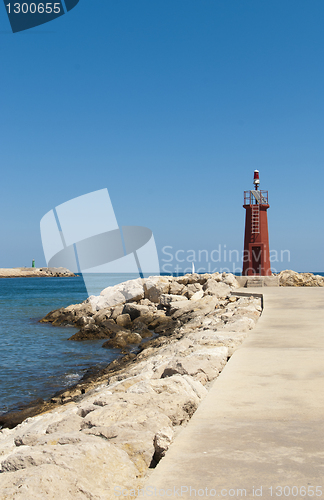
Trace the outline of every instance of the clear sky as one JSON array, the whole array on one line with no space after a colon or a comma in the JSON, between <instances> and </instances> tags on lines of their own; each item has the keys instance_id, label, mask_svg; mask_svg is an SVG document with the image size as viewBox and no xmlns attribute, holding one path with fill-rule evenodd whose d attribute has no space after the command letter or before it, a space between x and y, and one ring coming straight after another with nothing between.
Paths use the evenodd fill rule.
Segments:
<instances>
[{"instance_id":1,"label":"clear sky","mask_svg":"<svg viewBox=\"0 0 324 500\"><path fill-rule=\"evenodd\" d=\"M324 166L324 0L134 0L80 0L79 4L67 14L45 25L17 34L11 33L4 5L0 3L0 102L1 240L0 267L30 266L33 257L37 266L45 265L39 227L41 217L55 206L77 196L107 187L120 225L148 226L154 234L162 266L170 259L162 250L165 246L176 264L175 252L193 250L206 250L209 254L221 245L223 262L210 262L213 269L227 266L223 249L242 251L244 226L243 191L252 188L253 169L260 169L261 189L269 189L270 208L268 212L271 250L277 251L290 250L290 262L273 262L276 270L290 268L300 271L324 271L323 200Z\"/></svg>"}]
</instances>

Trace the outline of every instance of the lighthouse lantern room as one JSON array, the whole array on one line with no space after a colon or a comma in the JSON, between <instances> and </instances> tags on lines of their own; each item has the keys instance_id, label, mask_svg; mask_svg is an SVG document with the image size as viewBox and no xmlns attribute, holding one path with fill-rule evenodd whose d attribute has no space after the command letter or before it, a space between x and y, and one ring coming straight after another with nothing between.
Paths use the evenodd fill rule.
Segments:
<instances>
[{"instance_id":1,"label":"lighthouse lantern room","mask_svg":"<svg viewBox=\"0 0 324 500\"><path fill-rule=\"evenodd\" d=\"M268 197L268 191L260 190L259 187L260 182L259 175L259 170L254 170L254 189L249 191L244 191L244 207L246 211L243 262L243 276L270 276L271 274L268 227L267 210L269 208Z\"/></svg>"}]
</instances>

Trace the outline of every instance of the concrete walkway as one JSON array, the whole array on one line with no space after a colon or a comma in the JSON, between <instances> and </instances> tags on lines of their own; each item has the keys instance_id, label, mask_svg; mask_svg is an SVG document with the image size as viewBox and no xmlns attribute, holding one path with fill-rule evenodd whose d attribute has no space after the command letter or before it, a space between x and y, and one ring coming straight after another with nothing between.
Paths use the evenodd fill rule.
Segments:
<instances>
[{"instance_id":1,"label":"concrete walkway","mask_svg":"<svg viewBox=\"0 0 324 500\"><path fill-rule=\"evenodd\" d=\"M177 437L164 458L150 476L146 484L146 494L153 496L171 497L182 498L213 497L241 499L259 497L263 499L277 498L324 499L324 288L286 288L241 289L245 292L263 293L264 311L255 328L230 360L187 426Z\"/></svg>"}]
</instances>

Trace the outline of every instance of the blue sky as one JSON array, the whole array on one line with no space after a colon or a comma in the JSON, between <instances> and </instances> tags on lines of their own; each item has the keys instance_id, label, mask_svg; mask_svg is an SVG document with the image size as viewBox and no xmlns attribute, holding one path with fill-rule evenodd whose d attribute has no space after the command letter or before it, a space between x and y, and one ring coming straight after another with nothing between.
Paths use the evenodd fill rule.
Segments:
<instances>
[{"instance_id":1,"label":"blue sky","mask_svg":"<svg viewBox=\"0 0 324 500\"><path fill-rule=\"evenodd\" d=\"M161 259L170 259L161 251L165 245L174 256L177 250L211 250L221 248L242 250L244 226L243 191L252 187L253 169L260 169L261 188L269 190L270 208L268 212L271 249L290 250L290 261L272 263L276 270L291 268L300 271L324 271L324 249L322 196L324 155L324 64L324 3L320 0L309 2L293 0L81 0L71 12L52 22L25 32L11 34L4 6L0 4L0 84L1 240L0 267L29 266L33 257L39 267L45 264L39 229L41 217L55 206L77 196L107 187L120 225L143 225L153 231ZM223 263L212 263L212 269L227 265Z\"/></svg>"}]
</instances>

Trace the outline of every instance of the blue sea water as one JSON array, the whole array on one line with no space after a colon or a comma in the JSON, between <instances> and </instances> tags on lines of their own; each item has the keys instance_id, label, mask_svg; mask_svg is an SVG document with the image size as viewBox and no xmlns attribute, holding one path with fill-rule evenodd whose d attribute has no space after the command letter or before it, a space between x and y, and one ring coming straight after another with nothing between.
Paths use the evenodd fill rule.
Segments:
<instances>
[{"instance_id":1,"label":"blue sea water","mask_svg":"<svg viewBox=\"0 0 324 500\"><path fill-rule=\"evenodd\" d=\"M88 294L82 276L73 278L0 278L0 414L20 406L38 398L46 399L56 392L78 381L90 366L105 366L120 354L118 349L102 349L103 340L78 342L66 340L78 330L72 327L54 327L50 324L38 323L51 310L81 302L87 298ZM98 295L103 288L137 277L131 274L93 275L91 288ZM324 275L322 271L314 274Z\"/></svg>"},{"instance_id":2,"label":"blue sea water","mask_svg":"<svg viewBox=\"0 0 324 500\"><path fill-rule=\"evenodd\" d=\"M86 299L88 295L82 276L69 278L0 278L0 413L16 408L38 398L46 399L59 390L78 381L88 368L95 365L105 366L120 354L118 349L102 349L103 340L78 342L66 340L78 330L72 327L54 327L50 324L38 323L51 310L81 302ZM117 274L108 278L93 277L99 294L103 288L137 277L132 275Z\"/></svg>"}]
</instances>

